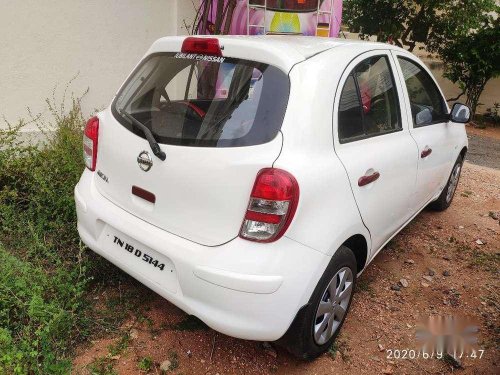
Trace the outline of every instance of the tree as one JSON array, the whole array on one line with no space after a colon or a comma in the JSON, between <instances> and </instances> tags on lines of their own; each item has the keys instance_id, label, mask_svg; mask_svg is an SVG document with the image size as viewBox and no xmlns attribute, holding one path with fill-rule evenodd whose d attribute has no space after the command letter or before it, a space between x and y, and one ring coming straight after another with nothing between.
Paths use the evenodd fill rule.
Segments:
<instances>
[{"instance_id":1,"label":"tree","mask_svg":"<svg viewBox=\"0 0 500 375\"><path fill-rule=\"evenodd\" d=\"M488 80L498 75L498 38L498 22L497 17L499 9L494 0L349 0L344 3L344 21L353 32L359 32L362 39L375 34L378 41L391 42L410 51L414 50L418 43L423 43L428 51L438 56L445 63L445 77L460 86L463 94L467 94L467 102L475 113L479 98Z\"/></svg>"},{"instance_id":2,"label":"tree","mask_svg":"<svg viewBox=\"0 0 500 375\"><path fill-rule=\"evenodd\" d=\"M400 47L413 51L416 46L417 42L425 42L433 25L436 21L437 13L448 0L349 0L344 3L344 12L343 19L352 32L359 32L362 39L373 35L377 36L377 41L391 41Z\"/></svg>"},{"instance_id":3,"label":"tree","mask_svg":"<svg viewBox=\"0 0 500 375\"><path fill-rule=\"evenodd\" d=\"M458 96L449 100L455 101L465 94L467 98L466 104L471 107L472 113L476 113L480 97L488 81L500 75L500 23L498 17L499 6L494 5L494 12L479 11L476 16L475 25L469 25L459 17L443 17L446 21L436 25L436 35L429 41L427 49L440 57L445 66L444 76L460 87L462 91ZM450 14L463 15L458 4L452 4L444 11Z\"/></svg>"}]
</instances>

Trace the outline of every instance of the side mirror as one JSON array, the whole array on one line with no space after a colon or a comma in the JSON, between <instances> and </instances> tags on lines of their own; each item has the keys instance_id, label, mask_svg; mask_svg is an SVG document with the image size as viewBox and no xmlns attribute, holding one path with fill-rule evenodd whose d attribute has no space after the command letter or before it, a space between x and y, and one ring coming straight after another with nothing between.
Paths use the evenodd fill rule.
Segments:
<instances>
[{"instance_id":1,"label":"side mirror","mask_svg":"<svg viewBox=\"0 0 500 375\"><path fill-rule=\"evenodd\" d=\"M450 120L453 122L460 123L465 123L469 122L471 115L471 111L469 107L463 104L459 103L455 103L452 108L450 116Z\"/></svg>"},{"instance_id":2,"label":"side mirror","mask_svg":"<svg viewBox=\"0 0 500 375\"><path fill-rule=\"evenodd\" d=\"M431 123L433 119L431 110L428 108L424 108L416 114L415 119L415 124L418 126L426 125Z\"/></svg>"}]
</instances>

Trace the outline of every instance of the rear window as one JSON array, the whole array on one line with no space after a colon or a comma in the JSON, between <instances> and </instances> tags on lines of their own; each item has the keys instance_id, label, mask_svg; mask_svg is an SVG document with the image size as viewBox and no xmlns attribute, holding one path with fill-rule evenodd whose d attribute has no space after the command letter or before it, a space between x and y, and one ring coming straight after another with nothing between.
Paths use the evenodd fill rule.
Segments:
<instances>
[{"instance_id":1,"label":"rear window","mask_svg":"<svg viewBox=\"0 0 500 375\"><path fill-rule=\"evenodd\" d=\"M150 129L158 142L164 144L207 147L235 147L257 145L271 141L280 130L288 101L289 91L289 77L275 66L252 61L230 58L179 53L163 53L152 55L140 64L118 94L112 105L113 114L124 127L141 137L146 138L128 119L119 113L125 110Z\"/></svg>"}]
</instances>

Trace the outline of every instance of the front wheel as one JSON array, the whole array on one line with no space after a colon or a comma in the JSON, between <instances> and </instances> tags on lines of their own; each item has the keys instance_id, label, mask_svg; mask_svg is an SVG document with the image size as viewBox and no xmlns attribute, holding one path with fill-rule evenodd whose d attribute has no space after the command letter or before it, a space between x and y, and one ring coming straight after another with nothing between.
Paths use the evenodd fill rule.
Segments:
<instances>
[{"instance_id":1,"label":"front wheel","mask_svg":"<svg viewBox=\"0 0 500 375\"><path fill-rule=\"evenodd\" d=\"M327 351L339 333L348 312L351 303L356 280L357 268L356 259L352 251L345 246L341 246L334 255L314 291L308 304L300 310L288 331L280 341L294 355L302 359L313 359Z\"/></svg>"},{"instance_id":2,"label":"front wheel","mask_svg":"<svg viewBox=\"0 0 500 375\"><path fill-rule=\"evenodd\" d=\"M462 156L459 156L456 161L453 168L447 184L441 193L437 200L429 204L429 208L430 208L436 211L443 211L447 209L450 205L453 199L459 180L462 168L463 162Z\"/></svg>"}]
</instances>

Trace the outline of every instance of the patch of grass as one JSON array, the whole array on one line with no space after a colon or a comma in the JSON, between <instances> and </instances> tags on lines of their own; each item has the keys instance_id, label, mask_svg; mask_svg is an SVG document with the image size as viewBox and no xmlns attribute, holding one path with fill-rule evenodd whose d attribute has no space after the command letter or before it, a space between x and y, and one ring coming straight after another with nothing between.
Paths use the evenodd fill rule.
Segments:
<instances>
[{"instance_id":1,"label":"patch of grass","mask_svg":"<svg viewBox=\"0 0 500 375\"><path fill-rule=\"evenodd\" d=\"M494 274L497 274L500 267L500 253L488 253L477 249L473 249L472 252L471 261L470 265L474 267L482 268L483 269Z\"/></svg>"},{"instance_id":2,"label":"patch of grass","mask_svg":"<svg viewBox=\"0 0 500 375\"><path fill-rule=\"evenodd\" d=\"M138 362L138 367L141 371L150 372L153 367L154 363L151 357L148 356L143 358Z\"/></svg>"},{"instance_id":3,"label":"patch of grass","mask_svg":"<svg viewBox=\"0 0 500 375\"><path fill-rule=\"evenodd\" d=\"M328 352L329 356L333 359L335 359L338 354L340 354L343 360L347 362L350 359L348 351L349 351L349 347L347 341L339 337L333 342L333 343L331 347L329 348Z\"/></svg>"},{"instance_id":4,"label":"patch of grass","mask_svg":"<svg viewBox=\"0 0 500 375\"><path fill-rule=\"evenodd\" d=\"M85 338L88 332L84 313L86 309L85 292L89 281L86 251L80 244L76 228L76 218L73 190L83 169L81 153L82 128L84 124L78 100L74 100L69 112L62 107L56 109L52 102L46 101L54 119L52 132L46 133L47 141L42 145L31 144L19 140L19 133L27 123L21 120L17 125L8 124L7 130L0 130L0 341L0 374L67 374L71 368L71 352L77 342ZM45 128L38 118L33 118L31 122Z\"/></svg>"},{"instance_id":5,"label":"patch of grass","mask_svg":"<svg viewBox=\"0 0 500 375\"><path fill-rule=\"evenodd\" d=\"M88 369L91 375L117 375L117 373L115 369L114 368L114 361L108 357L100 357L96 359L88 366Z\"/></svg>"},{"instance_id":6,"label":"patch of grass","mask_svg":"<svg viewBox=\"0 0 500 375\"><path fill-rule=\"evenodd\" d=\"M331 347L328 349L328 353L332 359L335 359L338 353L339 348L338 345L337 341L334 341Z\"/></svg>"},{"instance_id":7,"label":"patch of grass","mask_svg":"<svg viewBox=\"0 0 500 375\"><path fill-rule=\"evenodd\" d=\"M108 346L109 354L109 355L113 357L119 355L120 355L128 348L130 341L130 335L128 331L121 336L117 342L113 344Z\"/></svg>"},{"instance_id":8,"label":"patch of grass","mask_svg":"<svg viewBox=\"0 0 500 375\"><path fill-rule=\"evenodd\" d=\"M469 267L475 268L479 268L489 272L493 274L497 274L500 267L500 253L490 253L480 249L474 248L467 244L456 242L454 249L457 256L469 262Z\"/></svg>"},{"instance_id":9,"label":"patch of grass","mask_svg":"<svg viewBox=\"0 0 500 375\"><path fill-rule=\"evenodd\" d=\"M172 328L179 331L188 331L203 330L207 330L208 326L199 319L197 317L190 315L187 316L187 317L178 323L174 324Z\"/></svg>"},{"instance_id":10,"label":"patch of grass","mask_svg":"<svg viewBox=\"0 0 500 375\"><path fill-rule=\"evenodd\" d=\"M74 189L84 168L82 157L82 133L85 121L81 113L79 99L74 99L71 107L56 106L53 99L46 102L53 119L43 123L39 117L32 117L29 122L23 121L0 131L0 374L66 374L71 372L71 358L76 345L92 336L118 330L121 322L140 304L139 294L152 295L143 287L105 260L82 246L77 232ZM46 139L36 145L20 139L20 133L27 124L37 125ZM96 374L112 373L112 359L94 361L93 368ZM125 340L117 343L111 352L120 352L127 344Z\"/></svg>"}]
</instances>

